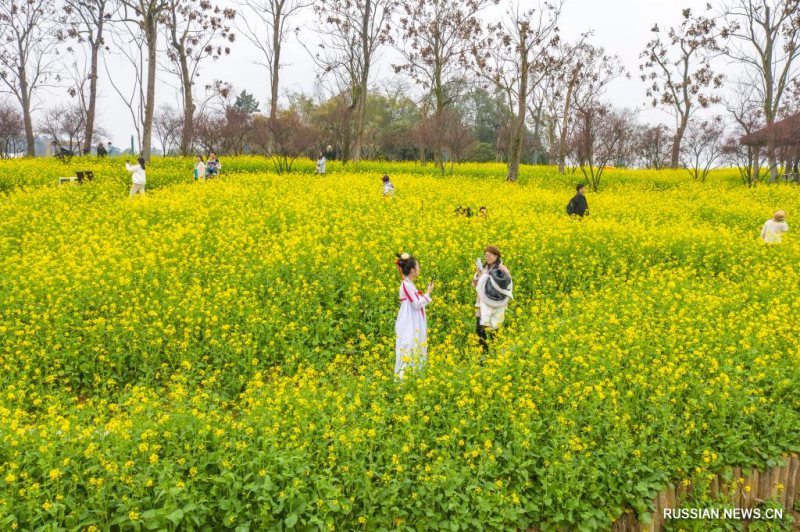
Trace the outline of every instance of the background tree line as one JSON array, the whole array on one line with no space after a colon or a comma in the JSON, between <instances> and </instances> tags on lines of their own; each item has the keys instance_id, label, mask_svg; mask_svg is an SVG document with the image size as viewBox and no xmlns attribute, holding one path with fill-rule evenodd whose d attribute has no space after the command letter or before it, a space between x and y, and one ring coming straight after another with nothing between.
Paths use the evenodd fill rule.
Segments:
<instances>
[{"instance_id":1,"label":"background tree line","mask_svg":"<svg viewBox=\"0 0 800 532\"><path fill-rule=\"evenodd\" d=\"M543 1L529 8L513 0L332 0L323 4L302 0L239 0L234 4L216 4L210 0L10 0L0 5L0 84L7 96L0 104L0 154L33 153L35 132L58 139L66 148L87 153L103 134L97 112L98 80L104 75L134 124L139 147L147 159L153 150L186 155L198 151L267 154L281 171L290 168L293 158L326 153L346 163L364 158L432 162L443 172L456 161L505 161L508 180L516 180L520 163L556 164L562 172L579 171L596 187L606 166L685 167L695 179L704 179L711 165L738 165L745 181L754 182L766 171L772 180L796 155L779 146L769 132L764 148L742 147L738 138L800 111L800 88L797 57L800 52L800 0L744 0L683 10L678 26L653 25L651 41L642 44L638 73L646 102L672 114L674 126L641 124L634 110L616 108L607 101L608 85L618 78L631 76L617 55L593 44L591 32L569 41L560 35L563 0ZM244 44L258 50L266 74L262 98L240 91L223 80L199 87L198 73ZM282 51L289 40L297 38L297 23L303 14L313 15L314 41L304 45L313 62L317 85L314 95L290 94L281 98ZM157 101L156 79L173 81L178 97L176 107ZM394 78L376 80L376 61L391 49ZM737 78L725 78L717 67L726 60L742 65ZM47 107L42 103L55 90L69 93L69 102ZM121 84L113 69L126 68L134 82Z\"/></svg>"}]
</instances>

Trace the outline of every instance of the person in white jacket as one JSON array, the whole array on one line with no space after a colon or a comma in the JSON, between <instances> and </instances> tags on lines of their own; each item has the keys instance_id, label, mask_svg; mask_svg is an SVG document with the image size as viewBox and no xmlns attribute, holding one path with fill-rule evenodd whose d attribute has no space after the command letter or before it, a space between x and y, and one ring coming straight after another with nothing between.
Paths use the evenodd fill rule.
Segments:
<instances>
[{"instance_id":1,"label":"person in white jacket","mask_svg":"<svg viewBox=\"0 0 800 532\"><path fill-rule=\"evenodd\" d=\"M196 157L196 164L194 168L194 181L205 181L206 175L206 167L202 156L198 154Z\"/></svg>"},{"instance_id":2,"label":"person in white jacket","mask_svg":"<svg viewBox=\"0 0 800 532\"><path fill-rule=\"evenodd\" d=\"M398 379L402 379L408 368L419 369L427 362L427 321L425 308L432 300L430 295L434 287L433 280L428 285L426 293L419 292L414 283L420 272L420 266L418 260L406 253L396 255L398 259L395 263L403 277L399 290L400 307L395 325L396 341L396 356L394 372Z\"/></svg>"},{"instance_id":3,"label":"person in white jacket","mask_svg":"<svg viewBox=\"0 0 800 532\"><path fill-rule=\"evenodd\" d=\"M476 311L476 333L485 355L489 351L488 343L492 331L497 330L504 320L505 313L509 300L513 297L509 269L501 262L501 252L497 246L489 245L484 249L484 256L486 263L482 264L478 258L476 262L476 271L471 282L477 293L475 305ZM510 283L505 288L497 286L491 275L494 270L502 272ZM487 284L491 284L494 291L501 297L497 300L487 297Z\"/></svg>"},{"instance_id":4,"label":"person in white jacket","mask_svg":"<svg viewBox=\"0 0 800 532\"><path fill-rule=\"evenodd\" d=\"M383 186L383 197L393 197L395 192L394 187L390 180L389 176L385 174L382 178Z\"/></svg>"},{"instance_id":5,"label":"person in white jacket","mask_svg":"<svg viewBox=\"0 0 800 532\"><path fill-rule=\"evenodd\" d=\"M789 227L785 220L786 218L786 213L782 210L776 210L772 219L768 220L763 224L761 232L761 237L764 242L769 244L776 243L780 243L782 240L782 233L788 232Z\"/></svg>"},{"instance_id":6,"label":"person in white jacket","mask_svg":"<svg viewBox=\"0 0 800 532\"><path fill-rule=\"evenodd\" d=\"M145 158L139 157L137 161L138 165L131 165L129 161L126 161L126 168L132 175L132 188L131 186L129 197L133 197L139 193L144 194L145 192L146 179L145 168Z\"/></svg>"}]
</instances>

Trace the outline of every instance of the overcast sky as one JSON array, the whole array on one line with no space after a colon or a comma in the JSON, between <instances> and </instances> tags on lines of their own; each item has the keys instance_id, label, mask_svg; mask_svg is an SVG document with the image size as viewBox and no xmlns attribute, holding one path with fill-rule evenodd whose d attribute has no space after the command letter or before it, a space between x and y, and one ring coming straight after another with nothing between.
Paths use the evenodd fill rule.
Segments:
<instances>
[{"instance_id":1,"label":"overcast sky","mask_svg":"<svg viewBox=\"0 0 800 532\"><path fill-rule=\"evenodd\" d=\"M616 106L642 109L639 116L642 121L672 123L671 116L662 111L654 110L646 106L644 84L638 77L639 54L651 36L650 29L656 21L662 28L680 23L682 8L692 7L700 11L705 5L705 1L689 0L566 0L560 23L562 37L572 41L585 31L593 31L592 43L618 55L631 74L631 79L617 79L609 87L605 98ZM255 95L264 110L269 90L266 69L256 64L259 52L243 35L238 34L230 55L217 61L208 60L202 65L196 91L198 99L202 99L205 85L215 79L232 82L237 92L243 89ZM98 122L116 146L125 147L130 146L130 137L135 131L130 113L109 83L105 70L101 67L98 106ZM304 47L292 35L284 50L284 66L281 71L281 94L285 95L288 91L312 93L315 88L314 65ZM177 108L179 99L177 78L164 71L158 71L157 106L169 104ZM130 69L121 57L106 56L109 70L119 84L130 90L131 82ZM384 51L371 83L376 84L394 77L389 65L397 60L392 51ZM313 15L310 11L294 20L300 27L299 39L308 44L314 43ZM39 102L42 109L56 100L67 99L63 90L52 92L44 102ZM735 67L731 65L719 65L724 70L734 75ZM160 147L154 134L153 145ZM223 4L234 5L230 0L225 0Z\"/></svg>"}]
</instances>

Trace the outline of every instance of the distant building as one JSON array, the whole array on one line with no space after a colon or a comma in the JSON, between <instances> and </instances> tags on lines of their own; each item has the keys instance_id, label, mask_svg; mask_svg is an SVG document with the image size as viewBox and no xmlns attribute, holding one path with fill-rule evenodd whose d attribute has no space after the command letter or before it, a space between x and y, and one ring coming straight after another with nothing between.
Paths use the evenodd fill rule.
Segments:
<instances>
[{"instance_id":1,"label":"distant building","mask_svg":"<svg viewBox=\"0 0 800 532\"><path fill-rule=\"evenodd\" d=\"M797 175L800 170L800 113L796 113L776 122L770 126L741 137L740 142L744 145L758 148L766 147L771 136L775 147L777 157L782 164L785 173Z\"/></svg>"},{"instance_id":2,"label":"distant building","mask_svg":"<svg viewBox=\"0 0 800 532\"><path fill-rule=\"evenodd\" d=\"M36 135L34 138L34 152L36 157L49 157L53 155L53 152L51 144L52 142L52 138L48 136L42 135Z\"/></svg>"}]
</instances>

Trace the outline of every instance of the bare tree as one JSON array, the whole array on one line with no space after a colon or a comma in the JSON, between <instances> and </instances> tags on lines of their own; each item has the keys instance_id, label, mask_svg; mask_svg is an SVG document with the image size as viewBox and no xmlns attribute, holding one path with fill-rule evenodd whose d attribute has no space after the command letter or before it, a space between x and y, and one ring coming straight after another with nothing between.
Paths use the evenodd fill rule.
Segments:
<instances>
[{"instance_id":1,"label":"bare tree","mask_svg":"<svg viewBox=\"0 0 800 532\"><path fill-rule=\"evenodd\" d=\"M724 99L725 108L733 116L736 129L733 135L726 140L724 144L723 154L729 162L738 167L744 184L751 186L755 185L761 177L761 148L748 144L742 144L739 139L743 136L752 134L763 127L764 123L763 107L759 101L758 90L755 83L746 79L737 82L731 94Z\"/></svg>"},{"instance_id":2,"label":"bare tree","mask_svg":"<svg viewBox=\"0 0 800 532\"><path fill-rule=\"evenodd\" d=\"M205 86L205 94L204 99L198 102L197 109L199 113L212 112L222 113L229 107L235 105L236 98L235 89L232 83L222 80L216 79Z\"/></svg>"},{"instance_id":3,"label":"bare tree","mask_svg":"<svg viewBox=\"0 0 800 532\"><path fill-rule=\"evenodd\" d=\"M397 4L396 0L330 0L326 3L315 5L314 12L319 22L316 27L316 32L321 38L317 51L312 57L320 71L319 78L333 77L334 92L347 96L352 126L352 150L346 145L342 159L344 163L350 158L357 162L361 158L366 110L366 103L371 69L377 57L380 46L392 42L390 31L390 18Z\"/></svg>"},{"instance_id":4,"label":"bare tree","mask_svg":"<svg viewBox=\"0 0 800 532\"><path fill-rule=\"evenodd\" d=\"M694 180L705 181L713 164L723 155L723 139L725 127L721 117L717 116L710 120L699 122L694 121L689 124L686 133L685 141L682 148L683 165Z\"/></svg>"},{"instance_id":5,"label":"bare tree","mask_svg":"<svg viewBox=\"0 0 800 532\"><path fill-rule=\"evenodd\" d=\"M164 155L170 155L180 144L181 136L183 129L182 117L178 110L171 106L167 105L162 105L156 112L154 118L154 127Z\"/></svg>"},{"instance_id":6,"label":"bare tree","mask_svg":"<svg viewBox=\"0 0 800 532\"><path fill-rule=\"evenodd\" d=\"M235 37L227 23L235 18L235 10L228 8L223 9L213 5L207 0L166 0L165 19L164 26L168 44L168 55L173 67L171 71L179 78L183 102L183 127L180 144L180 153L187 156L191 150L193 121L196 110L193 92L194 80L198 74L200 63L209 58L215 60L230 53L229 43L234 41Z\"/></svg>"},{"instance_id":7,"label":"bare tree","mask_svg":"<svg viewBox=\"0 0 800 532\"><path fill-rule=\"evenodd\" d=\"M24 149L26 145L25 138L25 128L23 118L17 107L13 105L8 101L0 100L0 158L9 158L15 156Z\"/></svg>"},{"instance_id":8,"label":"bare tree","mask_svg":"<svg viewBox=\"0 0 800 532\"><path fill-rule=\"evenodd\" d=\"M533 129L531 133L532 147L533 151L532 156L532 160L533 164L540 164L541 157L547 154L550 149L549 139L547 128L548 122L546 114L546 104L547 100L544 92L548 76L545 76L544 81L539 83L533 90L528 102L528 114L533 125Z\"/></svg>"},{"instance_id":9,"label":"bare tree","mask_svg":"<svg viewBox=\"0 0 800 532\"><path fill-rule=\"evenodd\" d=\"M717 38L721 35L727 35L728 29L719 29L715 18L703 15L694 15L691 9L687 8L682 11L683 20L679 26L669 28L664 38L657 23L651 30L655 35L640 56L644 61L640 66L640 78L647 83L647 95L654 107L661 105L669 109L674 116L676 126L671 153L671 168L678 168L681 142L690 118L698 107L705 107L720 100L713 91L721 86L723 75L713 73L710 62L713 55L722 52ZM712 7L707 4L706 12Z\"/></svg>"},{"instance_id":10,"label":"bare tree","mask_svg":"<svg viewBox=\"0 0 800 532\"><path fill-rule=\"evenodd\" d=\"M67 63L66 67L62 74L62 81L67 83L67 92L84 115L88 115L89 103L89 91L91 83L91 78L90 71L91 67L90 52L80 45L76 48L72 46L68 46L63 57L71 59L71 63ZM91 140L88 145L79 147L82 153L90 153L91 147ZM86 139L85 133L81 138ZM87 120L83 120L84 127Z\"/></svg>"},{"instance_id":11,"label":"bare tree","mask_svg":"<svg viewBox=\"0 0 800 532\"><path fill-rule=\"evenodd\" d=\"M475 136L470 127L466 124L462 115L453 109L446 109L440 117L444 122L441 128L444 132L443 145L447 151L450 162L450 173L453 173L455 163L460 162L466 159L474 148L477 142Z\"/></svg>"},{"instance_id":12,"label":"bare tree","mask_svg":"<svg viewBox=\"0 0 800 532\"><path fill-rule=\"evenodd\" d=\"M640 130L636 149L639 160L643 163L645 167L660 170L670 165L671 151L672 142L673 138L668 127L662 123L654 126L644 127Z\"/></svg>"},{"instance_id":13,"label":"bare tree","mask_svg":"<svg viewBox=\"0 0 800 532\"><path fill-rule=\"evenodd\" d=\"M295 110L290 109L281 112L273 119L262 117L256 117L253 122L251 140L253 146L271 159L275 168L278 173L290 172L295 160L299 157L309 152L315 144L316 140L312 130L301 118Z\"/></svg>"},{"instance_id":14,"label":"bare tree","mask_svg":"<svg viewBox=\"0 0 800 532\"><path fill-rule=\"evenodd\" d=\"M121 2L122 14L122 21L136 25L141 32L147 53L146 63L147 67L145 99L141 138L141 147L142 157L149 161L151 150L152 131L155 108L155 89L159 27L163 21L169 4L167 0L117 0Z\"/></svg>"},{"instance_id":15,"label":"bare tree","mask_svg":"<svg viewBox=\"0 0 800 532\"><path fill-rule=\"evenodd\" d=\"M533 91L554 66L555 60L551 51L558 43L557 25L562 3L552 4L546 2L523 12L517 3L511 0L511 4L507 9L504 21L487 25L487 35L473 51L477 73L500 90L505 97L506 110L510 119L509 130L509 147L507 181L517 181L528 107Z\"/></svg>"},{"instance_id":16,"label":"bare tree","mask_svg":"<svg viewBox=\"0 0 800 532\"><path fill-rule=\"evenodd\" d=\"M779 110L779 115L783 117L787 117L800 112L800 77L797 77L790 80L787 88L786 95Z\"/></svg>"},{"instance_id":17,"label":"bare tree","mask_svg":"<svg viewBox=\"0 0 800 532\"><path fill-rule=\"evenodd\" d=\"M104 35L106 25L113 15L114 5L112 0L64 0L63 8L66 15L67 31L69 36L80 43L88 46L89 63L89 70L88 75L82 72L80 76L73 77L75 84L70 90L71 94L78 97L86 114L83 153L89 153L91 149L93 132L95 127L99 54L106 45ZM88 95L84 84L88 79ZM77 64L75 71L80 71Z\"/></svg>"},{"instance_id":18,"label":"bare tree","mask_svg":"<svg viewBox=\"0 0 800 532\"><path fill-rule=\"evenodd\" d=\"M245 108L241 108L234 105L225 109L225 123L223 129L223 139L221 151L227 154L236 155L240 155L244 153L247 146L247 141L254 118Z\"/></svg>"},{"instance_id":19,"label":"bare tree","mask_svg":"<svg viewBox=\"0 0 800 532\"><path fill-rule=\"evenodd\" d=\"M0 79L8 92L14 96L20 104L24 122L28 156L34 156L34 134L32 116L35 94L43 87L59 79L59 62L56 37L53 30L56 19L54 4L51 0L3 0L0 4Z\"/></svg>"},{"instance_id":20,"label":"bare tree","mask_svg":"<svg viewBox=\"0 0 800 532\"><path fill-rule=\"evenodd\" d=\"M232 155L241 155L245 150L250 136L253 123L253 117L246 109L231 105L227 105L223 111L210 109L200 114L197 118L194 133L194 140L204 152L216 151Z\"/></svg>"},{"instance_id":21,"label":"bare tree","mask_svg":"<svg viewBox=\"0 0 800 532\"><path fill-rule=\"evenodd\" d=\"M267 68L270 88L270 104L269 117L273 118L277 115L279 88L279 78L282 48L290 32L297 29L290 26L289 21L301 11L313 5L313 0L240 0L238 4L241 7L237 25L246 38L252 42L261 53L264 59L260 64Z\"/></svg>"},{"instance_id":22,"label":"bare tree","mask_svg":"<svg viewBox=\"0 0 800 532\"><path fill-rule=\"evenodd\" d=\"M195 121L195 126L193 132L193 138L200 149L206 153L220 151L224 137L225 117L221 113L212 111L206 111L198 115Z\"/></svg>"},{"instance_id":23,"label":"bare tree","mask_svg":"<svg viewBox=\"0 0 800 532\"><path fill-rule=\"evenodd\" d=\"M399 49L405 62L394 66L395 72L405 72L433 96L433 114L438 119L434 122L439 126L445 122L439 119L445 108L451 105L464 76L464 63L475 38L482 32L478 15L487 5L496 4L498 0L403 0L401 4L402 12L399 19L400 34L397 40L402 43ZM443 173L442 140L445 132L440 130L435 132L437 138L434 158Z\"/></svg>"},{"instance_id":24,"label":"bare tree","mask_svg":"<svg viewBox=\"0 0 800 532\"><path fill-rule=\"evenodd\" d=\"M606 104L593 102L588 105L581 105L576 108L576 123L571 136L571 140L581 172L590 183L593 190L597 191L605 168L618 157L623 146L631 134L630 121L628 117Z\"/></svg>"},{"instance_id":25,"label":"bare tree","mask_svg":"<svg viewBox=\"0 0 800 532\"><path fill-rule=\"evenodd\" d=\"M407 86L401 81L395 79L384 84L380 91L372 93L369 98L370 112L370 118L365 135L366 142L364 148L365 156L372 159L409 160L415 157L417 151L413 145L412 131L418 115L418 110L414 101L407 96Z\"/></svg>"},{"instance_id":26,"label":"bare tree","mask_svg":"<svg viewBox=\"0 0 800 532\"><path fill-rule=\"evenodd\" d=\"M606 54L605 49L591 45L586 40L589 35L585 33L576 44L562 43L557 64L547 83L551 87L547 99L547 106L549 115L551 144L556 146L556 161L559 167L559 173L564 173L568 152L574 148L574 143L567 142L571 135L571 122L575 117L575 109L580 108L589 109L596 106L609 83L620 76L628 75L618 56Z\"/></svg>"},{"instance_id":27,"label":"bare tree","mask_svg":"<svg viewBox=\"0 0 800 532\"><path fill-rule=\"evenodd\" d=\"M79 102L53 106L46 111L39 125L38 129L56 141L63 147L74 153L78 153L82 149L85 139L86 114Z\"/></svg>"},{"instance_id":28,"label":"bare tree","mask_svg":"<svg viewBox=\"0 0 800 532\"><path fill-rule=\"evenodd\" d=\"M637 111L627 108L615 110L615 118L617 121L617 131L620 138L616 144L616 148L612 156L613 165L619 168L624 168L629 167L635 164L637 156L637 151L639 138L637 134L640 128L640 125L637 120Z\"/></svg>"},{"instance_id":29,"label":"bare tree","mask_svg":"<svg viewBox=\"0 0 800 532\"><path fill-rule=\"evenodd\" d=\"M758 82L757 86L768 133L767 140L767 154L771 181L777 180L778 162L772 126L776 119L789 82L798 75L797 59L800 53L800 0L734 0L726 9L726 14L731 23L733 45L728 52L730 57L742 63Z\"/></svg>"},{"instance_id":30,"label":"bare tree","mask_svg":"<svg viewBox=\"0 0 800 532\"><path fill-rule=\"evenodd\" d=\"M350 143L350 135L352 131L351 122L351 113L346 96L342 95L335 95L316 106L310 113L307 121L312 124L316 135L321 141L322 145L330 145L335 148L338 158L342 158L342 154L347 150Z\"/></svg>"},{"instance_id":31,"label":"bare tree","mask_svg":"<svg viewBox=\"0 0 800 532\"><path fill-rule=\"evenodd\" d=\"M109 82L122 101L130 114L140 149L143 145L143 128L145 121L145 58L144 54L146 49L144 35L137 27L126 23L122 23L123 31L110 32L112 47L109 55L120 57L118 64L125 64L129 67L134 77L133 82L127 86L123 86L109 68L109 63L106 59L103 63Z\"/></svg>"},{"instance_id":32,"label":"bare tree","mask_svg":"<svg viewBox=\"0 0 800 532\"><path fill-rule=\"evenodd\" d=\"M441 147L443 151L443 158L450 162L450 173L452 174L455 163L463 161L475 147L477 140L471 129L466 123L463 115L454 108L447 108L439 116L431 115L424 118L415 125L412 134L421 152L434 151L437 147Z\"/></svg>"},{"instance_id":33,"label":"bare tree","mask_svg":"<svg viewBox=\"0 0 800 532\"><path fill-rule=\"evenodd\" d=\"M549 75L536 91L532 99L530 113L539 116L547 150L548 164L558 164L560 159L559 154L565 150L567 146L559 146L560 137L559 128L562 121L561 111L562 91L562 80L555 70ZM567 139L563 139L565 145Z\"/></svg>"},{"instance_id":34,"label":"bare tree","mask_svg":"<svg viewBox=\"0 0 800 532\"><path fill-rule=\"evenodd\" d=\"M759 178L759 169L754 167L754 160L759 158L758 149L745 145L740 142L741 135L735 133L724 139L721 149L722 160L737 168L741 180L743 184L749 187L755 186Z\"/></svg>"},{"instance_id":35,"label":"bare tree","mask_svg":"<svg viewBox=\"0 0 800 532\"><path fill-rule=\"evenodd\" d=\"M205 86L205 97L198 107L198 111L193 132L193 140L207 153L212 151L221 152L225 141L226 130L225 132L226 123L225 110L235 106L235 93L234 86L229 82L217 79Z\"/></svg>"}]
</instances>

